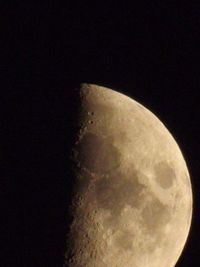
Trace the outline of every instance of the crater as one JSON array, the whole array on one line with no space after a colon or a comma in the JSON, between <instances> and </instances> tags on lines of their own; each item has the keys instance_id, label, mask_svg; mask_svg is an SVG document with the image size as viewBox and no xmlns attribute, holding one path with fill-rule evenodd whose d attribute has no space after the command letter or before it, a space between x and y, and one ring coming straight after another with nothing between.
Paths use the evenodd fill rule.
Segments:
<instances>
[{"instance_id":1,"label":"crater","mask_svg":"<svg viewBox=\"0 0 200 267\"><path fill-rule=\"evenodd\" d=\"M154 169L155 173L155 177L156 181L162 188L166 189L170 188L173 184L174 180L175 180L176 176L174 169L166 162L159 162L159 163L155 165Z\"/></svg>"},{"instance_id":2,"label":"crater","mask_svg":"<svg viewBox=\"0 0 200 267\"><path fill-rule=\"evenodd\" d=\"M92 111L88 111L88 115L91 116L95 115L94 114L94 112Z\"/></svg>"},{"instance_id":3,"label":"crater","mask_svg":"<svg viewBox=\"0 0 200 267\"><path fill-rule=\"evenodd\" d=\"M90 112L90 115L84 116L83 117L82 121L88 122L86 121L91 120L95 121L94 122L100 121L103 123L98 124L98 128L101 132L101 133L105 135L109 135L111 130L113 133L114 128L113 126L119 119L117 114L119 111L117 108L112 106L101 103L93 103L89 102L91 103L86 103L85 107L87 107L87 110L91 110L95 111L95 114Z\"/></svg>"},{"instance_id":4,"label":"crater","mask_svg":"<svg viewBox=\"0 0 200 267\"><path fill-rule=\"evenodd\" d=\"M117 148L110 142L110 140L101 137L92 133L89 132L85 134L77 148L76 148L79 152L77 155L77 159L81 164L82 165L90 171L99 174L104 174L112 170L117 168L120 164L120 159L121 155Z\"/></svg>"}]
</instances>

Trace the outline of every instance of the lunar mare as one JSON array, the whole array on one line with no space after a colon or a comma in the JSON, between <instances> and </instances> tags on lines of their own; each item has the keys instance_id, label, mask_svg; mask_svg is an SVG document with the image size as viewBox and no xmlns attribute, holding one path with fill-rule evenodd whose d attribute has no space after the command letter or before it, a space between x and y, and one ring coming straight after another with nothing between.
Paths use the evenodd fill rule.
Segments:
<instances>
[{"instance_id":1,"label":"lunar mare","mask_svg":"<svg viewBox=\"0 0 200 267\"><path fill-rule=\"evenodd\" d=\"M134 100L122 94L107 88L95 85L83 84L80 90L81 107L80 105L79 131L72 152L72 160L74 168L75 184L71 207L72 222L67 237L65 260L65 266L75 267L174 267L185 245L191 224L192 212L192 192L189 174L184 158L176 142L164 125L153 113Z\"/></svg>"}]
</instances>

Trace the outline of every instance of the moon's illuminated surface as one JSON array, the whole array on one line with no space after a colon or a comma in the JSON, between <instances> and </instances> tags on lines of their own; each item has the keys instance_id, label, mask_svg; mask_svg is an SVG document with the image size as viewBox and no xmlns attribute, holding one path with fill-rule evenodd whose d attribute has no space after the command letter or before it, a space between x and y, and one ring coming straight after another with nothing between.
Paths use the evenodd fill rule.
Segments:
<instances>
[{"instance_id":1,"label":"moon's illuminated surface","mask_svg":"<svg viewBox=\"0 0 200 267\"><path fill-rule=\"evenodd\" d=\"M76 166L76 186L74 192L71 210L73 219L67 238L67 245L65 266L76 267L174 267L184 247L190 229L192 213L192 193L190 179L185 161L177 144L170 133L158 118L141 104L122 94L112 90L95 85L83 84L80 90L80 94L82 101L80 109L80 130L73 151L73 160Z\"/></svg>"}]
</instances>

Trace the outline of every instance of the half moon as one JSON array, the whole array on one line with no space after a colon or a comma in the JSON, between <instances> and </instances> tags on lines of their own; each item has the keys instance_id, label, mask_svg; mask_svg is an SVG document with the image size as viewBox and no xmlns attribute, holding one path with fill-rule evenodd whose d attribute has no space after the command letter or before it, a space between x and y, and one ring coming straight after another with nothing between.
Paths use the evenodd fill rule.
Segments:
<instances>
[{"instance_id":1,"label":"half moon","mask_svg":"<svg viewBox=\"0 0 200 267\"><path fill-rule=\"evenodd\" d=\"M65 260L65 266L76 267L122 267L126 266L143 267L174 267L183 250L191 226L192 210L192 192L189 174L184 158L175 140L160 120L151 112L142 105L127 96L107 88L90 84L82 84L80 91L80 97L81 101L79 123L80 131L78 132L72 155L76 180L72 198L71 213L73 219L68 233Z\"/></svg>"}]
</instances>

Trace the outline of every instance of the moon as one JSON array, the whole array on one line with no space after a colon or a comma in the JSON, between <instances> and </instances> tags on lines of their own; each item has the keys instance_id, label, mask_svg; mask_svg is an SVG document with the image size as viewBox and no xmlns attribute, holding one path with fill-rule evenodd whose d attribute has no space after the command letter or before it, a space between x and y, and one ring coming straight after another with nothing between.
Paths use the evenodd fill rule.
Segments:
<instances>
[{"instance_id":1,"label":"moon","mask_svg":"<svg viewBox=\"0 0 200 267\"><path fill-rule=\"evenodd\" d=\"M75 175L75 179L70 210L72 219L68 233L65 256L65 266L74 267L174 267L184 248L191 227L192 211L192 190L189 172L181 151L175 140L165 126L152 112L136 101L114 90L92 84L82 84L80 90L79 129L72 150L72 163Z\"/></svg>"}]
</instances>

